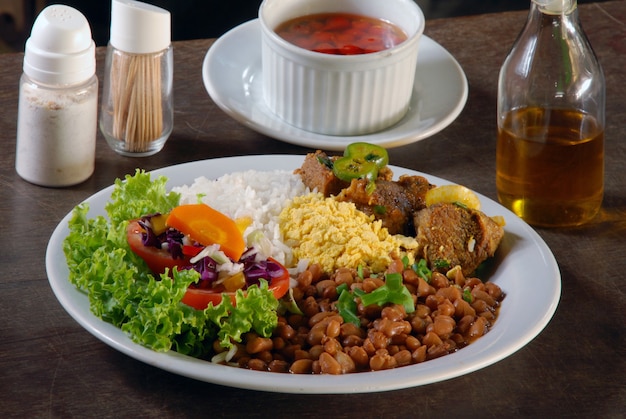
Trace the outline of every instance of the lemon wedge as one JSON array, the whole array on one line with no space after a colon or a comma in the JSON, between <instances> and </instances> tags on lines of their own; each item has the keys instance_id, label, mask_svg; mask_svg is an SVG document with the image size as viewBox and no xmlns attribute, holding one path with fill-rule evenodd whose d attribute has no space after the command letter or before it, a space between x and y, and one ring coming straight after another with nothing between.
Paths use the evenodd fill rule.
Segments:
<instances>
[{"instance_id":1,"label":"lemon wedge","mask_svg":"<svg viewBox=\"0 0 626 419\"><path fill-rule=\"evenodd\" d=\"M426 194L425 199L426 206L430 206L439 203L459 203L471 209L480 210L481 204L477 194L465 187L460 185L442 185L429 190Z\"/></svg>"}]
</instances>

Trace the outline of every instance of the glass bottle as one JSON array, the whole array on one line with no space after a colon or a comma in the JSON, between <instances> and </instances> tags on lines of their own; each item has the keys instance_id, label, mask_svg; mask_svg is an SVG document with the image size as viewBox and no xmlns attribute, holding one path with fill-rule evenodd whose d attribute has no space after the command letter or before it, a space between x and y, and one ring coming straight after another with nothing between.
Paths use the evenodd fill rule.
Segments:
<instances>
[{"instance_id":1,"label":"glass bottle","mask_svg":"<svg viewBox=\"0 0 626 419\"><path fill-rule=\"evenodd\" d=\"M527 22L508 55L499 73L497 113L498 133L496 155L496 184L500 202L530 224L543 227L576 226L590 221L599 211L603 197L604 165L605 84L603 72L580 24L576 0L532 0Z\"/></svg>"}]
</instances>

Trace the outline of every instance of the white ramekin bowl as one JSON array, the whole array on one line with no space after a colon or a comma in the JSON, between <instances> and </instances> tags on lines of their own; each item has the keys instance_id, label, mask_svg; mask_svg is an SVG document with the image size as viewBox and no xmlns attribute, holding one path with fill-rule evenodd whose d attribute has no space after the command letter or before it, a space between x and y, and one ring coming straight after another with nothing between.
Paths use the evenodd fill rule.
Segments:
<instances>
[{"instance_id":1,"label":"white ramekin bowl","mask_svg":"<svg viewBox=\"0 0 626 419\"><path fill-rule=\"evenodd\" d=\"M301 129L322 134L337 136L362 135L382 130L398 122L407 113L413 89L419 42L425 26L424 15L414 0L264 0L258 10L262 31L262 71L264 99L269 109L284 121ZM310 51L294 45L278 36L274 30L279 24L291 19L312 14L338 12L356 14L387 20L403 29L407 35L407 40L392 48L374 53L355 55L333 55Z\"/></svg>"}]
</instances>

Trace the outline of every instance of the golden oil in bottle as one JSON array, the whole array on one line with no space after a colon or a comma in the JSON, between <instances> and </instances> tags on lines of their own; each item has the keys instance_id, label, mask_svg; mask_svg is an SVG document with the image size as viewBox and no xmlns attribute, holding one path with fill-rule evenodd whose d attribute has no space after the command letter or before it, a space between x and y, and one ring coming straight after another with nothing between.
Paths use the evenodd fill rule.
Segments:
<instances>
[{"instance_id":1,"label":"golden oil in bottle","mask_svg":"<svg viewBox=\"0 0 626 419\"><path fill-rule=\"evenodd\" d=\"M505 115L498 129L496 167L496 181L500 202L530 224L547 227L580 225L592 219L599 211L603 196L604 152L604 133L602 125L593 117L579 111L530 107L510 111Z\"/></svg>"},{"instance_id":2,"label":"golden oil in bottle","mask_svg":"<svg viewBox=\"0 0 626 419\"><path fill-rule=\"evenodd\" d=\"M580 225L590 221L599 211L603 195L605 104L605 82L602 69L580 24L576 0L532 0L527 21L502 65L498 79L497 120L496 181L500 202L532 225L551 227Z\"/></svg>"}]
</instances>

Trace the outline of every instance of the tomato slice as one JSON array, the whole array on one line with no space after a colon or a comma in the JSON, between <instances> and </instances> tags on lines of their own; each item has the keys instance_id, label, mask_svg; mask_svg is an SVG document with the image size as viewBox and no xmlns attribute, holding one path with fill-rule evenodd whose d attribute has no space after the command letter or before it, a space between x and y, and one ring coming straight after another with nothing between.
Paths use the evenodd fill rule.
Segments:
<instances>
[{"instance_id":1,"label":"tomato slice","mask_svg":"<svg viewBox=\"0 0 626 419\"><path fill-rule=\"evenodd\" d=\"M198 253L202 248L191 246L183 246L184 259L174 259L168 251L149 246L144 246L142 239L143 228L137 220L130 222L127 228L127 240L132 251L144 260L153 273L158 274L165 272L166 268L172 269L177 266L182 267L190 265L190 259ZM188 289L181 301L187 305L200 310L205 309L211 302L215 306L222 302L222 295L226 295L230 298L233 305L235 305L235 292L226 292L219 289L207 289L197 288L192 284ZM290 284L290 278L289 273L285 267L274 259L270 258L270 260L278 265L281 269L281 273L270 280L268 285L269 289L278 300L288 292Z\"/></svg>"},{"instance_id":2,"label":"tomato slice","mask_svg":"<svg viewBox=\"0 0 626 419\"><path fill-rule=\"evenodd\" d=\"M204 310L211 302L215 306L221 303L223 294L231 299L231 302L234 306L236 302L235 296L237 292L223 292L219 290L211 289L203 289L190 286L181 301L185 304L190 306L199 310ZM281 274L272 278L269 282L268 287L277 299L281 298L288 292L290 284L290 275L286 268L274 259L268 258L281 267Z\"/></svg>"},{"instance_id":3,"label":"tomato slice","mask_svg":"<svg viewBox=\"0 0 626 419\"><path fill-rule=\"evenodd\" d=\"M174 259L168 251L150 246L144 246L142 239L142 233L145 231L138 221L134 220L129 222L127 229L127 241L132 251L144 260L152 272L158 275L165 272L166 268L172 269L177 266L182 267L190 265L190 257L186 256Z\"/></svg>"}]
</instances>

